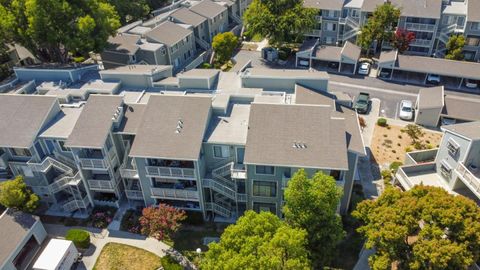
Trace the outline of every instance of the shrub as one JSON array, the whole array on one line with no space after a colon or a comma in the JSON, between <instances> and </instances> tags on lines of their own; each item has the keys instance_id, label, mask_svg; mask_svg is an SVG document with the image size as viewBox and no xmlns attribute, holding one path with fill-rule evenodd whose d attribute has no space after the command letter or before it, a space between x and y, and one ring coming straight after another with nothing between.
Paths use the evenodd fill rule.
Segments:
<instances>
[{"instance_id":1,"label":"shrub","mask_svg":"<svg viewBox=\"0 0 480 270\"><path fill-rule=\"evenodd\" d=\"M127 210L122 218L120 226L120 230L127 231L133 233L140 233L141 227L139 220L141 214L142 213L132 209L128 209L130 210Z\"/></svg>"},{"instance_id":2,"label":"shrub","mask_svg":"<svg viewBox=\"0 0 480 270\"><path fill-rule=\"evenodd\" d=\"M278 53L278 57L279 59L284 61L288 59L288 55L285 51L281 50L279 50Z\"/></svg>"},{"instance_id":3,"label":"shrub","mask_svg":"<svg viewBox=\"0 0 480 270\"><path fill-rule=\"evenodd\" d=\"M428 149L433 149L433 145L431 144L427 144L426 147Z\"/></svg>"},{"instance_id":4,"label":"shrub","mask_svg":"<svg viewBox=\"0 0 480 270\"><path fill-rule=\"evenodd\" d=\"M203 63L200 67L200 68L205 69L211 69L212 67L212 65L208 63Z\"/></svg>"},{"instance_id":5,"label":"shrub","mask_svg":"<svg viewBox=\"0 0 480 270\"><path fill-rule=\"evenodd\" d=\"M386 127L389 131L391 128L391 126L386 126Z\"/></svg>"},{"instance_id":6,"label":"shrub","mask_svg":"<svg viewBox=\"0 0 480 270\"><path fill-rule=\"evenodd\" d=\"M402 139L402 136L400 135L397 136L399 137L397 138Z\"/></svg>"},{"instance_id":7,"label":"shrub","mask_svg":"<svg viewBox=\"0 0 480 270\"><path fill-rule=\"evenodd\" d=\"M383 170L382 169L381 174L382 178L384 179L388 178L391 179L391 171L387 169Z\"/></svg>"},{"instance_id":8,"label":"shrub","mask_svg":"<svg viewBox=\"0 0 480 270\"><path fill-rule=\"evenodd\" d=\"M401 146L401 144L399 143L397 143L397 146Z\"/></svg>"},{"instance_id":9,"label":"shrub","mask_svg":"<svg viewBox=\"0 0 480 270\"><path fill-rule=\"evenodd\" d=\"M396 149L395 151L393 148L392 153L396 153Z\"/></svg>"},{"instance_id":10,"label":"shrub","mask_svg":"<svg viewBox=\"0 0 480 270\"><path fill-rule=\"evenodd\" d=\"M394 173L396 173L399 167L403 165L403 163L401 162L395 161L391 163L389 167L390 170Z\"/></svg>"},{"instance_id":11,"label":"shrub","mask_svg":"<svg viewBox=\"0 0 480 270\"><path fill-rule=\"evenodd\" d=\"M425 145L418 141L417 140L414 144L414 148L417 150L421 150L425 149Z\"/></svg>"},{"instance_id":12,"label":"shrub","mask_svg":"<svg viewBox=\"0 0 480 270\"><path fill-rule=\"evenodd\" d=\"M164 270L183 270L183 267L176 261L175 261L173 257L169 255L167 255L161 258L161 263Z\"/></svg>"},{"instance_id":13,"label":"shrub","mask_svg":"<svg viewBox=\"0 0 480 270\"><path fill-rule=\"evenodd\" d=\"M383 134L383 138L384 136L385 138L389 136L387 134Z\"/></svg>"},{"instance_id":14,"label":"shrub","mask_svg":"<svg viewBox=\"0 0 480 270\"><path fill-rule=\"evenodd\" d=\"M405 148L405 152L407 152L407 153L412 151L412 147L410 146L409 146Z\"/></svg>"},{"instance_id":15,"label":"shrub","mask_svg":"<svg viewBox=\"0 0 480 270\"><path fill-rule=\"evenodd\" d=\"M92 210L92 214L90 216L90 220L92 224L93 227L100 228L106 228L113 219L114 216L117 209L113 207L103 206L97 206Z\"/></svg>"},{"instance_id":16,"label":"shrub","mask_svg":"<svg viewBox=\"0 0 480 270\"><path fill-rule=\"evenodd\" d=\"M387 123L387 119L383 118L379 118L377 121L377 125L382 127L386 127L388 125Z\"/></svg>"},{"instance_id":17,"label":"shrub","mask_svg":"<svg viewBox=\"0 0 480 270\"><path fill-rule=\"evenodd\" d=\"M75 56L77 57L73 57L73 61L76 63L81 63L85 61L86 60L85 57L81 56Z\"/></svg>"},{"instance_id":18,"label":"shrub","mask_svg":"<svg viewBox=\"0 0 480 270\"><path fill-rule=\"evenodd\" d=\"M87 249L89 247L90 243L90 235L88 231L77 229L72 229L68 230L65 238L68 240L72 241L77 248Z\"/></svg>"},{"instance_id":19,"label":"shrub","mask_svg":"<svg viewBox=\"0 0 480 270\"><path fill-rule=\"evenodd\" d=\"M203 216L201 212L193 211L188 211L187 213L186 211L187 217L184 222L185 224L194 225L203 225L204 223L204 221Z\"/></svg>"}]
</instances>

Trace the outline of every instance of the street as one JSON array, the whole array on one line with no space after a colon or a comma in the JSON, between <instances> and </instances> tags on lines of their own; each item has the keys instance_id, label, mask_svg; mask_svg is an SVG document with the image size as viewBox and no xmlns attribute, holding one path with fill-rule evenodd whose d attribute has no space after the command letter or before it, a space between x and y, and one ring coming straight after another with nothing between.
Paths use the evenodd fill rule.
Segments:
<instances>
[{"instance_id":1,"label":"street","mask_svg":"<svg viewBox=\"0 0 480 270\"><path fill-rule=\"evenodd\" d=\"M410 100L415 103L419 89L428 86L413 85L404 83L384 81L375 77L355 75L342 75L329 73L330 78L329 83L329 91L340 91L348 93L353 99L361 92L365 92L369 93L371 98L377 98L381 100L380 107L380 116L396 119L398 118L399 103L403 100ZM240 50L234 57L235 60L245 62L250 60L252 67L259 67L277 69L290 69L295 68L294 60L290 59L285 66L272 64L260 58L260 52L256 51ZM445 95L463 97L480 100L480 95L456 91L445 90Z\"/></svg>"}]
</instances>

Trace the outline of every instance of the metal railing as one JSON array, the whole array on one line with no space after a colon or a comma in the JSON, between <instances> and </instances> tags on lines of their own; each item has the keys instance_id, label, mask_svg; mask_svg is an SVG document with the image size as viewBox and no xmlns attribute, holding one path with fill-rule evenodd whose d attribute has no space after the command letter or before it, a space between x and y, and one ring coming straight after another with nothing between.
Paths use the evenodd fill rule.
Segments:
<instances>
[{"instance_id":1,"label":"metal railing","mask_svg":"<svg viewBox=\"0 0 480 270\"><path fill-rule=\"evenodd\" d=\"M125 147L125 152L123 161L120 167L120 174L122 178L132 178L137 179L139 178L137 169L136 169L133 158L130 163L130 159L128 156L131 146L129 142L128 141Z\"/></svg>"},{"instance_id":2,"label":"metal railing","mask_svg":"<svg viewBox=\"0 0 480 270\"><path fill-rule=\"evenodd\" d=\"M416 39L411 42L411 45L417 46L421 46L428 47L431 45L432 41L433 40L417 39Z\"/></svg>"},{"instance_id":3,"label":"metal railing","mask_svg":"<svg viewBox=\"0 0 480 270\"><path fill-rule=\"evenodd\" d=\"M199 194L197 190L172 189L151 187L151 192L152 196L153 196L170 199L192 200L199 200Z\"/></svg>"},{"instance_id":4,"label":"metal railing","mask_svg":"<svg viewBox=\"0 0 480 270\"><path fill-rule=\"evenodd\" d=\"M230 217L231 215L231 211L215 203L205 203L205 210L210 211L212 211L217 214L221 215L225 217Z\"/></svg>"},{"instance_id":5,"label":"metal railing","mask_svg":"<svg viewBox=\"0 0 480 270\"><path fill-rule=\"evenodd\" d=\"M66 187L72 183L72 184L76 182L78 183L81 179L80 173L78 171L74 176L68 175L60 175L62 176L56 178L53 183L49 185L49 189L51 193L55 193L58 192Z\"/></svg>"},{"instance_id":6,"label":"metal railing","mask_svg":"<svg viewBox=\"0 0 480 270\"><path fill-rule=\"evenodd\" d=\"M357 35L358 35L359 31L358 29L352 29L348 31L347 32L340 35L339 36L340 39L343 40L347 40Z\"/></svg>"},{"instance_id":7,"label":"metal railing","mask_svg":"<svg viewBox=\"0 0 480 270\"><path fill-rule=\"evenodd\" d=\"M108 164L105 159L100 159L84 158L80 158L80 164L82 168L87 169L100 169L105 170L103 169L108 169Z\"/></svg>"},{"instance_id":8,"label":"metal railing","mask_svg":"<svg viewBox=\"0 0 480 270\"><path fill-rule=\"evenodd\" d=\"M114 190L114 185L111 180L96 180L90 179L86 181L88 182L88 184L91 189L108 190Z\"/></svg>"},{"instance_id":9,"label":"metal railing","mask_svg":"<svg viewBox=\"0 0 480 270\"><path fill-rule=\"evenodd\" d=\"M83 208L87 208L89 204L88 197L86 196L82 199L75 200L75 199L68 202L63 205L63 209L68 212L70 212Z\"/></svg>"},{"instance_id":10,"label":"metal railing","mask_svg":"<svg viewBox=\"0 0 480 270\"><path fill-rule=\"evenodd\" d=\"M0 155L0 168L2 169L6 169L8 166L8 156L7 152L5 152Z\"/></svg>"},{"instance_id":11,"label":"metal railing","mask_svg":"<svg viewBox=\"0 0 480 270\"><path fill-rule=\"evenodd\" d=\"M177 177L193 179L195 178L195 170L192 168L167 167L152 166L146 166L146 172L147 176L152 177L156 176L171 177Z\"/></svg>"},{"instance_id":12,"label":"metal railing","mask_svg":"<svg viewBox=\"0 0 480 270\"><path fill-rule=\"evenodd\" d=\"M405 25L405 27L407 30L411 30L426 31L433 32L435 29L435 25L430 24L414 23L408 23L408 21Z\"/></svg>"},{"instance_id":13,"label":"metal railing","mask_svg":"<svg viewBox=\"0 0 480 270\"><path fill-rule=\"evenodd\" d=\"M464 164L460 162L457 167L457 172L464 181L465 184L479 197L480 197L480 178L479 178L470 171Z\"/></svg>"},{"instance_id":14,"label":"metal railing","mask_svg":"<svg viewBox=\"0 0 480 270\"><path fill-rule=\"evenodd\" d=\"M217 180L213 179L204 179L202 183L203 187L210 188L219 193L233 200L237 200L237 192L232 188L227 186L223 183Z\"/></svg>"},{"instance_id":15,"label":"metal railing","mask_svg":"<svg viewBox=\"0 0 480 270\"><path fill-rule=\"evenodd\" d=\"M48 156L40 163L38 163L32 160L32 159L27 162L27 165L35 171L41 172L45 172L52 166L53 166L62 171L72 173L73 169L70 167L53 158Z\"/></svg>"},{"instance_id":16,"label":"metal railing","mask_svg":"<svg viewBox=\"0 0 480 270\"><path fill-rule=\"evenodd\" d=\"M127 198L134 199L140 199L144 200L142 191L132 190L125 190L125 191Z\"/></svg>"},{"instance_id":17,"label":"metal railing","mask_svg":"<svg viewBox=\"0 0 480 270\"><path fill-rule=\"evenodd\" d=\"M315 30L312 30L306 33L306 35L315 36L320 36L321 34L321 30L313 29Z\"/></svg>"}]
</instances>

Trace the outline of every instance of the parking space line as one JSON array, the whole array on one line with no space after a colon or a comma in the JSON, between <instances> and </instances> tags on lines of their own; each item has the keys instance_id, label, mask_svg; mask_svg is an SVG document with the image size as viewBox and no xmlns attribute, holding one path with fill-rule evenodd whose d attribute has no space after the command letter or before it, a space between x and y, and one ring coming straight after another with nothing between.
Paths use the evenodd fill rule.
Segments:
<instances>
[{"instance_id":1,"label":"parking space line","mask_svg":"<svg viewBox=\"0 0 480 270\"><path fill-rule=\"evenodd\" d=\"M397 101L395 115L395 119L399 118L398 117L399 105L401 104L398 102Z\"/></svg>"}]
</instances>

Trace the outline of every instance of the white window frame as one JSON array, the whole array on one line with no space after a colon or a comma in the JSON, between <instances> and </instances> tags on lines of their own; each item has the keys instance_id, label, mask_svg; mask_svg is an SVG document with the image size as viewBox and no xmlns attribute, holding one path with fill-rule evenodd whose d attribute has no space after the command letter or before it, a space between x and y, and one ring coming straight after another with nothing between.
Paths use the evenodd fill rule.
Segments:
<instances>
[{"instance_id":1,"label":"white window frame","mask_svg":"<svg viewBox=\"0 0 480 270\"><path fill-rule=\"evenodd\" d=\"M275 166L259 165L255 165L255 174L258 175L263 175L274 176L276 174L276 170ZM257 167L273 167L273 174L259 173L257 171Z\"/></svg>"},{"instance_id":2,"label":"white window frame","mask_svg":"<svg viewBox=\"0 0 480 270\"><path fill-rule=\"evenodd\" d=\"M279 193L279 184L277 181L273 181L265 180L254 179L252 182L251 196L253 197L260 198L277 198ZM254 194L254 190L255 182L265 182L274 183L275 187L275 195L273 196L268 196L256 195Z\"/></svg>"},{"instance_id":3,"label":"white window frame","mask_svg":"<svg viewBox=\"0 0 480 270\"><path fill-rule=\"evenodd\" d=\"M229 157L230 157L230 147L227 145L213 145L212 147L213 157L217 159L225 159ZM215 149L216 147L220 147L220 150L221 156L217 156L216 153Z\"/></svg>"},{"instance_id":4,"label":"white window frame","mask_svg":"<svg viewBox=\"0 0 480 270\"><path fill-rule=\"evenodd\" d=\"M455 156L458 152L460 148L460 146L453 138L449 138L447 144L447 149L450 156Z\"/></svg>"}]
</instances>

